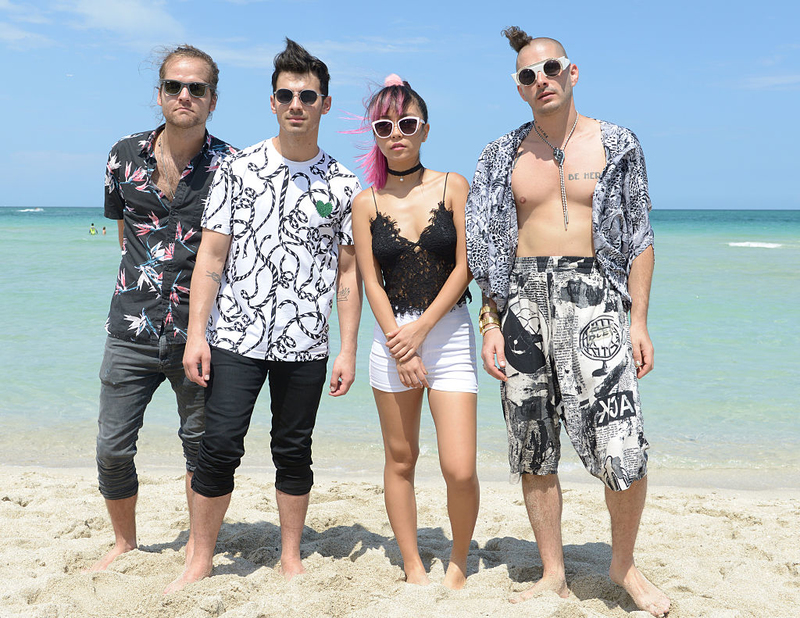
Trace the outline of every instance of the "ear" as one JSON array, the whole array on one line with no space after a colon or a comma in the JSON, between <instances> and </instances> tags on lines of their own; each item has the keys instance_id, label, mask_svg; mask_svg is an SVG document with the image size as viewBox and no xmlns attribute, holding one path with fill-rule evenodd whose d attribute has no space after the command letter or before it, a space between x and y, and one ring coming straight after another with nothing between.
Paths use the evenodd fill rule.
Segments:
<instances>
[{"instance_id":1,"label":"ear","mask_svg":"<svg viewBox=\"0 0 800 618\"><path fill-rule=\"evenodd\" d=\"M424 142L427 140L428 134L430 129L430 125L427 123L423 124L422 137L421 141Z\"/></svg>"},{"instance_id":2,"label":"ear","mask_svg":"<svg viewBox=\"0 0 800 618\"><path fill-rule=\"evenodd\" d=\"M523 100L527 102L524 92L524 87L520 85L517 85L517 89L518 93Z\"/></svg>"},{"instance_id":3,"label":"ear","mask_svg":"<svg viewBox=\"0 0 800 618\"><path fill-rule=\"evenodd\" d=\"M157 104L162 107L162 91L161 87L157 87L159 88L156 88L157 92Z\"/></svg>"},{"instance_id":4,"label":"ear","mask_svg":"<svg viewBox=\"0 0 800 618\"><path fill-rule=\"evenodd\" d=\"M274 96L275 95L270 95L269 99L270 101L270 107L273 114L277 114L276 103Z\"/></svg>"},{"instance_id":5,"label":"ear","mask_svg":"<svg viewBox=\"0 0 800 618\"><path fill-rule=\"evenodd\" d=\"M323 99L322 105L322 109L321 113L323 114L327 114L330 110L332 101L330 94Z\"/></svg>"},{"instance_id":6,"label":"ear","mask_svg":"<svg viewBox=\"0 0 800 618\"><path fill-rule=\"evenodd\" d=\"M211 98L209 110L209 113L211 113L215 110L217 101L217 96L215 93Z\"/></svg>"},{"instance_id":7,"label":"ear","mask_svg":"<svg viewBox=\"0 0 800 618\"><path fill-rule=\"evenodd\" d=\"M570 80L573 87L578 82L579 74L579 70L576 64L570 64Z\"/></svg>"}]
</instances>

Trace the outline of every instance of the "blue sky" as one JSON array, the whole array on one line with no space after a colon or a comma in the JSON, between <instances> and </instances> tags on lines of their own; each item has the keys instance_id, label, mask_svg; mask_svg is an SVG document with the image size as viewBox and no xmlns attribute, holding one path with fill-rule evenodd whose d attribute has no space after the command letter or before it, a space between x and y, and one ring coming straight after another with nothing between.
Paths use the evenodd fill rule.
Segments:
<instances>
[{"instance_id":1,"label":"blue sky","mask_svg":"<svg viewBox=\"0 0 800 618\"><path fill-rule=\"evenodd\" d=\"M800 106L800 12L797 1L727 2L471 2L374 2L266 0L165 1L143 0L0 0L0 55L4 69L0 99L6 146L0 150L1 206L101 206L104 165L109 148L121 136L158 125L153 47L188 42L209 52L220 65L220 100L208 130L241 148L277 133L277 126L269 108L271 61L289 35L329 64L334 109L323 121L320 145L352 169L359 138L339 133L354 126L345 113L360 113L370 86L392 71L407 79L429 103L431 131L422 159L429 168L456 171L471 179L476 159L485 143L530 119L530 110L518 97L511 76L516 56L500 33L503 26L518 25L532 34L560 39L581 72L575 95L578 112L628 126L638 134L646 156L655 208L800 208L798 110Z\"/></svg>"}]
</instances>

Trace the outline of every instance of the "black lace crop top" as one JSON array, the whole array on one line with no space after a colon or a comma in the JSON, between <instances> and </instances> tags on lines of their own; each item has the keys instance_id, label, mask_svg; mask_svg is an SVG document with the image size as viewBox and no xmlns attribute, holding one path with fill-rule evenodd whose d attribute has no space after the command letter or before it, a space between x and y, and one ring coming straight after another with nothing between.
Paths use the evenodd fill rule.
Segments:
<instances>
[{"instance_id":1,"label":"black lace crop top","mask_svg":"<svg viewBox=\"0 0 800 618\"><path fill-rule=\"evenodd\" d=\"M436 297L454 268L457 242L457 236L453 220L453 213L445 207L444 193L441 201L431 212L429 223L421 233L418 242L412 242L400 235L396 222L390 217L379 212L375 201L376 215L371 224L373 254L381 267L385 291L396 315L412 311L424 311ZM466 290L456 305L462 305L472 298Z\"/></svg>"}]
</instances>

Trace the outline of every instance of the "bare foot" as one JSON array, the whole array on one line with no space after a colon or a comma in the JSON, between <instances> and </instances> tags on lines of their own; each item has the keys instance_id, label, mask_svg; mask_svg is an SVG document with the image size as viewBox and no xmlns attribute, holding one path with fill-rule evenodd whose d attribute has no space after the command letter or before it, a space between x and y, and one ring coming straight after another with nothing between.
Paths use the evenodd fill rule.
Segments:
<instances>
[{"instance_id":1,"label":"bare foot","mask_svg":"<svg viewBox=\"0 0 800 618\"><path fill-rule=\"evenodd\" d=\"M446 587L455 590L460 590L465 586L466 580L466 574L465 569L463 569L461 565L457 565L455 562L451 561L447 569L443 584Z\"/></svg>"},{"instance_id":2,"label":"bare foot","mask_svg":"<svg viewBox=\"0 0 800 618\"><path fill-rule=\"evenodd\" d=\"M541 579L528 589L519 594L514 596L508 600L512 603L520 603L528 600L542 592L549 591L555 592L562 598L568 598L569 592L565 579L561 577L552 577L548 576Z\"/></svg>"},{"instance_id":3,"label":"bare foot","mask_svg":"<svg viewBox=\"0 0 800 618\"><path fill-rule=\"evenodd\" d=\"M646 578L633 564L625 573L616 573L610 570L610 577L615 583L625 589L639 609L648 612L658 618L662 618L668 615L670 607L670 599Z\"/></svg>"},{"instance_id":4,"label":"bare foot","mask_svg":"<svg viewBox=\"0 0 800 618\"><path fill-rule=\"evenodd\" d=\"M98 572L106 570L118 556L131 550L136 549L136 545L122 544L115 544L115 546L105 554L102 558L97 561L89 568L82 571L85 573Z\"/></svg>"},{"instance_id":5,"label":"bare foot","mask_svg":"<svg viewBox=\"0 0 800 618\"><path fill-rule=\"evenodd\" d=\"M413 568L409 567L405 569L406 578L405 579L406 583L418 585L429 585L430 581L423 567Z\"/></svg>"},{"instance_id":6,"label":"bare foot","mask_svg":"<svg viewBox=\"0 0 800 618\"><path fill-rule=\"evenodd\" d=\"M163 594L165 595L180 591L187 585L203 579L211 575L211 569L204 569L196 568L192 569L187 567L179 577L174 580L164 589Z\"/></svg>"},{"instance_id":7,"label":"bare foot","mask_svg":"<svg viewBox=\"0 0 800 618\"><path fill-rule=\"evenodd\" d=\"M300 559L283 559L282 557L279 569L286 581L290 581L295 576L306 572Z\"/></svg>"},{"instance_id":8,"label":"bare foot","mask_svg":"<svg viewBox=\"0 0 800 618\"><path fill-rule=\"evenodd\" d=\"M192 560L193 554L194 544L194 540L190 533L190 535L185 548L185 568L188 568Z\"/></svg>"}]
</instances>

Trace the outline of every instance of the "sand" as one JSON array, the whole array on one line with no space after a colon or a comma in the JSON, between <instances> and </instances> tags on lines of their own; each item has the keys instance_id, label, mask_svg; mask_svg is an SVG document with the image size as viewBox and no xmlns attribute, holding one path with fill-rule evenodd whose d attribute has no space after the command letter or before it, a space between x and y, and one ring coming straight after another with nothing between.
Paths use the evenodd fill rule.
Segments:
<instances>
[{"instance_id":1,"label":"sand","mask_svg":"<svg viewBox=\"0 0 800 618\"><path fill-rule=\"evenodd\" d=\"M468 584L463 591L451 591L440 585L449 552L449 532L442 481L427 481L418 486L420 547L434 583L424 588L403 583L399 553L385 514L380 478L353 479L318 476L312 495L302 549L306 573L287 583L275 568L279 554L279 530L271 474L241 474L219 538L213 576L170 596L161 595L164 587L181 572L188 525L181 471L142 473L138 508L139 548L118 558L107 572L90 574L82 572L112 546L113 535L92 470L0 466L0 613L1 617L48 618L140 617L233 618L347 616L366 618L508 616L567 618L610 616L645 616L607 576L610 554L608 517L602 503L602 486L598 484L564 484L564 541L570 597L564 600L549 592L517 606L506 600L541 575L541 567L518 487L501 482L483 483L481 509L470 556ZM794 616L800 611L800 491L745 492L651 486L637 549L637 565L673 599L672 617L728 618Z\"/></svg>"}]
</instances>

